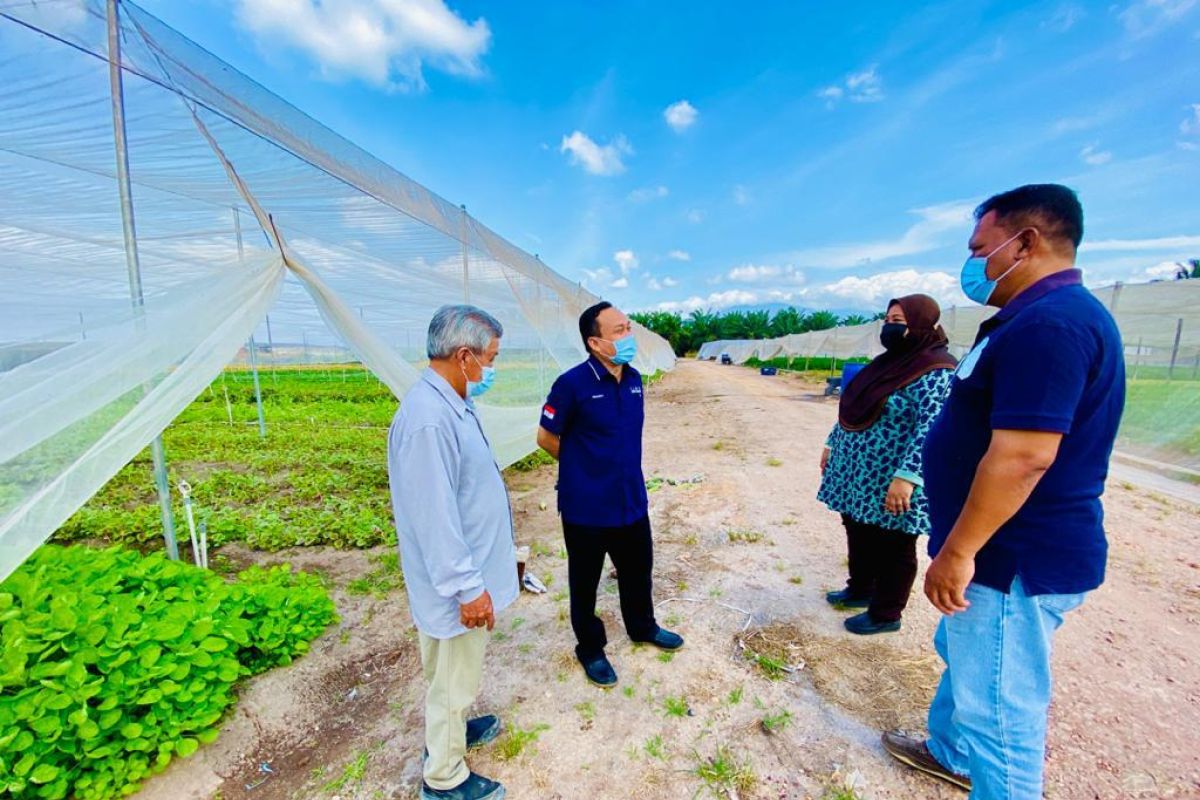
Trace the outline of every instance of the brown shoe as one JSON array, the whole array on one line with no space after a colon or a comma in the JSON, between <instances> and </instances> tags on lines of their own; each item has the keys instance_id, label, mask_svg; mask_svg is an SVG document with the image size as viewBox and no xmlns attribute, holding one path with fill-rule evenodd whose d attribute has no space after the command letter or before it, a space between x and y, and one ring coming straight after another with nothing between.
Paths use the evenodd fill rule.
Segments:
<instances>
[{"instance_id":1,"label":"brown shoe","mask_svg":"<svg viewBox=\"0 0 1200 800\"><path fill-rule=\"evenodd\" d=\"M913 768L948 782L962 789L969 791L972 786L970 777L952 772L933 757L923 740L907 736L895 731L883 733L882 742L885 750L897 760Z\"/></svg>"}]
</instances>

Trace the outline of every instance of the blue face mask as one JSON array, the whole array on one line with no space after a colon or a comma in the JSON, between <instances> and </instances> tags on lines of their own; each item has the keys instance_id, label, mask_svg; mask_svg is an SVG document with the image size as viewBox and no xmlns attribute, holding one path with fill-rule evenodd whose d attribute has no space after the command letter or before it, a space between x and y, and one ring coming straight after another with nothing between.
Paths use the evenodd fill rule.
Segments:
<instances>
[{"instance_id":1,"label":"blue face mask","mask_svg":"<svg viewBox=\"0 0 1200 800\"><path fill-rule=\"evenodd\" d=\"M998 283L1010 274L1024 259L1019 259L1007 270L994 280L987 278L987 265L990 258L1010 243L1017 239L1024 231L1020 231L984 257L973 256L966 259L961 272L961 284L964 294L972 300L982 305L986 305L997 287Z\"/></svg>"},{"instance_id":2,"label":"blue face mask","mask_svg":"<svg viewBox=\"0 0 1200 800\"><path fill-rule=\"evenodd\" d=\"M478 397L486 393L492 386L494 382L496 371L494 367L487 366L483 366L472 353L472 357L481 368L481 378L479 382L467 380L467 390L468 396L473 398Z\"/></svg>"},{"instance_id":3,"label":"blue face mask","mask_svg":"<svg viewBox=\"0 0 1200 800\"><path fill-rule=\"evenodd\" d=\"M615 352L611 359L614 364L621 365L626 365L632 362L636 356L637 352L637 343L634 336L631 334L614 342L607 340L600 340L608 342L614 346Z\"/></svg>"}]
</instances>

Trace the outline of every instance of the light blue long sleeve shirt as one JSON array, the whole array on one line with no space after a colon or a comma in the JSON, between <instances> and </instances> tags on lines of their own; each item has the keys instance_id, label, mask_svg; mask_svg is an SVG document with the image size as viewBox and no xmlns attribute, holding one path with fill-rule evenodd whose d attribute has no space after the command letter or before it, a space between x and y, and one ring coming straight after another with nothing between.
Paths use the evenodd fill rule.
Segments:
<instances>
[{"instance_id":1,"label":"light blue long sleeve shirt","mask_svg":"<svg viewBox=\"0 0 1200 800\"><path fill-rule=\"evenodd\" d=\"M497 614L516 600L518 590L513 525L508 495L501 473L471 402L460 397L446 380L429 368L404 398L389 431L388 468L402 567L414 622L420 632L437 639L451 638L467 631L460 621L460 605L473 601L488 590Z\"/></svg>"}]
</instances>

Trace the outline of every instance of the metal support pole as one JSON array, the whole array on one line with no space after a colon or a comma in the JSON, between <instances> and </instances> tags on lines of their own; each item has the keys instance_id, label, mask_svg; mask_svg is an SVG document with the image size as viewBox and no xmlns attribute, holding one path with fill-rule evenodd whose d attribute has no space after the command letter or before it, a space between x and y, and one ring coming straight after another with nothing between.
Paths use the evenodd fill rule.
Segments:
<instances>
[{"instance_id":1,"label":"metal support pole","mask_svg":"<svg viewBox=\"0 0 1200 800\"><path fill-rule=\"evenodd\" d=\"M1142 346L1143 338L1139 337L1136 350L1134 365L1132 373L1132 380L1137 380L1140 364L1142 353Z\"/></svg>"},{"instance_id":2,"label":"metal support pole","mask_svg":"<svg viewBox=\"0 0 1200 800\"><path fill-rule=\"evenodd\" d=\"M87 340L87 335L86 328L84 320L84 316L82 312L78 312L79 319L81 331L81 339L85 341Z\"/></svg>"},{"instance_id":3,"label":"metal support pole","mask_svg":"<svg viewBox=\"0 0 1200 800\"><path fill-rule=\"evenodd\" d=\"M469 264L467 238L467 226L468 218L466 204L460 206L462 213L461 239L462 249L463 277L463 294L465 303L470 303L469 270Z\"/></svg>"},{"instance_id":4,"label":"metal support pole","mask_svg":"<svg viewBox=\"0 0 1200 800\"><path fill-rule=\"evenodd\" d=\"M256 401L256 407L260 437L265 438L266 434L265 418L258 367L257 350L255 337L252 333L248 342L248 350ZM239 263L244 263L244 250L242 233L238 209L233 207L233 216Z\"/></svg>"},{"instance_id":5,"label":"metal support pole","mask_svg":"<svg viewBox=\"0 0 1200 800\"><path fill-rule=\"evenodd\" d=\"M129 168L123 90L123 76L121 66L119 8L119 0L107 0L107 29L110 83L117 180L118 185L131 300L137 318L144 326L144 298L137 245ZM155 480L164 532L164 541L169 558L179 560L164 445L160 434L150 443Z\"/></svg>"},{"instance_id":6,"label":"metal support pole","mask_svg":"<svg viewBox=\"0 0 1200 800\"><path fill-rule=\"evenodd\" d=\"M1117 315L1118 303L1123 286L1123 282L1117 281L1114 285L1113 292L1109 308L1110 314L1114 317Z\"/></svg>"},{"instance_id":7,"label":"metal support pole","mask_svg":"<svg viewBox=\"0 0 1200 800\"><path fill-rule=\"evenodd\" d=\"M1168 374L1168 380L1172 380L1178 357L1184 320L1183 318L1178 318L1176 330Z\"/></svg>"}]
</instances>

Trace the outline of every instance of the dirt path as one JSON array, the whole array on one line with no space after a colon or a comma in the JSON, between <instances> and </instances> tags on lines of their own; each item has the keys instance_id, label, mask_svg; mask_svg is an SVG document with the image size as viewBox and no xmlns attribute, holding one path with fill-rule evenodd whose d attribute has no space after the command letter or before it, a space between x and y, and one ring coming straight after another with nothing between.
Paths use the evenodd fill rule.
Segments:
<instances>
[{"instance_id":1,"label":"dirt path","mask_svg":"<svg viewBox=\"0 0 1200 800\"><path fill-rule=\"evenodd\" d=\"M660 620L687 636L688 646L671 660L630 644L620 628L615 582L605 578L600 602L621 684L609 692L588 686L573 661L560 533L554 509L552 468L511 478L520 543L534 545L533 571L551 587L548 595L523 597L502 619L489 652L480 707L501 714L509 731L525 731L471 757L474 769L505 782L513 799L639 798L673 800L712 790L695 769L722 754L715 767L739 764L757 780L740 798L816 799L848 779L868 798L960 798L962 794L893 766L877 744L880 726L919 728L939 670L930 642L937 615L917 593L900 633L863 640L846 634L822 594L843 581L844 539L836 517L814 503L818 451L834 415L833 406L795 376L761 377L749 369L687 362L649 393L646 445L646 476L665 479L650 496L656 539L656 591ZM1057 640L1047 795L1051 799L1200 798L1200 553L1200 515L1194 507L1118 484L1108 498L1112 551L1108 582L1070 619ZM402 594L380 599L351 597L338 590L343 623L325 635L299 664L252 681L218 741L151 782L139 796L145 800L331 798L369 800L415 797L421 745L421 683L411 628ZM367 570L367 554L309 550L291 554L297 564L323 569L338 586ZM747 659L744 646L792 670L773 681ZM776 733L763 732L763 718L776 722Z\"/></svg>"}]
</instances>

